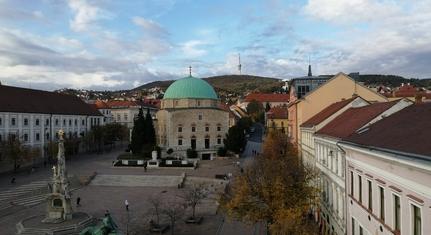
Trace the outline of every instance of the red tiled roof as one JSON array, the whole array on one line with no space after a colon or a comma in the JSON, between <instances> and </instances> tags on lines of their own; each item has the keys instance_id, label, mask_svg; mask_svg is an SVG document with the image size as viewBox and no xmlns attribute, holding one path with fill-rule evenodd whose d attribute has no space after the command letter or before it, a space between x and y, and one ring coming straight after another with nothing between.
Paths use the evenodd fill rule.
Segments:
<instances>
[{"instance_id":1,"label":"red tiled roof","mask_svg":"<svg viewBox=\"0 0 431 235\"><path fill-rule=\"evenodd\" d=\"M97 109L107 109L111 108L107 105L108 104L100 100L97 100L94 104Z\"/></svg>"},{"instance_id":2,"label":"red tiled roof","mask_svg":"<svg viewBox=\"0 0 431 235\"><path fill-rule=\"evenodd\" d=\"M344 100L331 104L315 115L302 124L301 127L312 127L319 124L344 107L358 97L352 97L352 98Z\"/></svg>"},{"instance_id":3,"label":"red tiled roof","mask_svg":"<svg viewBox=\"0 0 431 235\"><path fill-rule=\"evenodd\" d=\"M342 139L347 137L352 134L360 128L379 115L390 108L398 102L398 100L389 102L376 103L361 107L353 108L348 109L326 125L316 133L320 135L324 135Z\"/></svg>"},{"instance_id":4,"label":"red tiled roof","mask_svg":"<svg viewBox=\"0 0 431 235\"><path fill-rule=\"evenodd\" d=\"M287 107L282 107L278 106L270 109L267 114L267 117L273 119L287 119L288 117L288 111Z\"/></svg>"},{"instance_id":5,"label":"red tiled roof","mask_svg":"<svg viewBox=\"0 0 431 235\"><path fill-rule=\"evenodd\" d=\"M143 99L143 104L146 105L152 105L153 107L160 108L161 100L159 99Z\"/></svg>"},{"instance_id":6,"label":"red tiled roof","mask_svg":"<svg viewBox=\"0 0 431 235\"><path fill-rule=\"evenodd\" d=\"M255 100L261 102L288 102L289 100L289 94L281 94L263 93L251 93L245 97L245 102L250 102L253 100Z\"/></svg>"},{"instance_id":7,"label":"red tiled roof","mask_svg":"<svg viewBox=\"0 0 431 235\"><path fill-rule=\"evenodd\" d=\"M426 91L419 90L419 89L409 84L407 84L399 87L395 90L391 92L387 92L383 94L387 97L395 97L399 98L404 97L415 97L418 95L420 95L428 99L431 97L431 93L427 93Z\"/></svg>"},{"instance_id":8,"label":"red tiled roof","mask_svg":"<svg viewBox=\"0 0 431 235\"><path fill-rule=\"evenodd\" d=\"M394 150L408 153L419 154L431 157L431 103L424 103L422 104L414 104L394 114L389 116L378 122L370 126L368 130L359 134L355 133L344 140L348 142L369 146Z\"/></svg>"},{"instance_id":9,"label":"red tiled roof","mask_svg":"<svg viewBox=\"0 0 431 235\"><path fill-rule=\"evenodd\" d=\"M128 101L114 100L110 100L112 101L108 101L107 104L110 108L125 108L133 106L139 106L136 102L132 101Z\"/></svg>"},{"instance_id":10,"label":"red tiled roof","mask_svg":"<svg viewBox=\"0 0 431 235\"><path fill-rule=\"evenodd\" d=\"M0 112L32 113L51 114L75 115L98 116L103 115L96 109L82 101L81 99L75 96L39 90L0 85Z\"/></svg>"}]
</instances>

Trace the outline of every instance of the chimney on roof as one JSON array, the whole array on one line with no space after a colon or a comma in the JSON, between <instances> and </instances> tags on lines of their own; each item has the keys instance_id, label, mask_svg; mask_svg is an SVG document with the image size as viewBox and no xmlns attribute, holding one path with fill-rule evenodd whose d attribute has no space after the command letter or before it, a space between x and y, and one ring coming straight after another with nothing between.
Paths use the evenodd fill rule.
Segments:
<instances>
[{"instance_id":1,"label":"chimney on roof","mask_svg":"<svg viewBox=\"0 0 431 235\"><path fill-rule=\"evenodd\" d=\"M418 92L415 96L415 103L418 104L422 103L423 102L422 98L423 100L423 95L419 93Z\"/></svg>"}]
</instances>

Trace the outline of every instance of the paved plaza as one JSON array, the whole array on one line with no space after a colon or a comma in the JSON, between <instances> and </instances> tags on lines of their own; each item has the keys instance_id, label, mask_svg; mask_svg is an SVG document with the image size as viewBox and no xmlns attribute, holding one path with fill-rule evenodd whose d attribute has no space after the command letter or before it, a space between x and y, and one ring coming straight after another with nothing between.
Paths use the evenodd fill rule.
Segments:
<instances>
[{"instance_id":1,"label":"paved plaza","mask_svg":"<svg viewBox=\"0 0 431 235\"><path fill-rule=\"evenodd\" d=\"M180 184L182 180L182 176L160 175L97 175L91 182L90 186L110 186L133 187L175 187Z\"/></svg>"},{"instance_id":2,"label":"paved plaza","mask_svg":"<svg viewBox=\"0 0 431 235\"><path fill-rule=\"evenodd\" d=\"M217 234L234 235L245 234L257 234L255 226L250 226L237 222L227 220L221 215L217 213L216 199L226 185L226 181L214 179L216 174L239 174L239 169L235 162L239 160L234 158L218 159L211 161L201 161L198 169L147 169L132 167L119 168L112 166L112 162L121 151L114 151L106 154L93 154L76 156L66 163L69 174L79 178L92 175L97 172L96 176L89 185L76 188L72 193L73 210L85 212L97 218L103 217L106 210L109 210L111 214L123 232L129 227L129 234L149 234L148 229L149 220L152 219L151 207L148 201L150 197L162 198L165 202L179 200L189 185L205 183L210 189L210 195L197 208L197 214L204 216L204 222L200 225L185 224L183 220L178 221L174 234L184 235ZM40 187L40 182L46 182L52 176L51 165L44 168L39 168L33 173L24 172L14 175L17 184L10 185L11 175L2 175L0 179L0 197L12 200L11 197L21 197L29 194L28 190ZM21 220L32 215L41 215L46 212L45 194L33 195L28 204L18 205L3 205L6 213L1 213L2 207L0 203L0 235L15 235L15 224ZM187 175L185 189L177 189L183 173ZM127 198L130 205L129 218L125 209L124 202ZM81 207L76 207L75 202L77 197L81 198ZM192 213L187 210L186 215ZM166 223L168 219L162 218ZM246 232L236 233L241 230Z\"/></svg>"}]
</instances>

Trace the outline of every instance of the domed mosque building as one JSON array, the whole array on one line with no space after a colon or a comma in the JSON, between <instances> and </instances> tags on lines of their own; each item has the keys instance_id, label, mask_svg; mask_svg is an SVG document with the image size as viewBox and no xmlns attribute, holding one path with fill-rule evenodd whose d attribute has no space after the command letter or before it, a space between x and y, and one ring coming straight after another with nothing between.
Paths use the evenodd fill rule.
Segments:
<instances>
[{"instance_id":1,"label":"domed mosque building","mask_svg":"<svg viewBox=\"0 0 431 235\"><path fill-rule=\"evenodd\" d=\"M169 155L186 158L188 149L194 149L202 160L210 160L216 155L218 148L223 147L223 140L229 128L229 112L220 108L220 99L212 86L204 80L194 77L190 76L179 79L170 85L166 91L162 100L160 110L156 113L157 123L157 141L162 150L162 157L166 157L169 149L174 151Z\"/></svg>"}]
</instances>

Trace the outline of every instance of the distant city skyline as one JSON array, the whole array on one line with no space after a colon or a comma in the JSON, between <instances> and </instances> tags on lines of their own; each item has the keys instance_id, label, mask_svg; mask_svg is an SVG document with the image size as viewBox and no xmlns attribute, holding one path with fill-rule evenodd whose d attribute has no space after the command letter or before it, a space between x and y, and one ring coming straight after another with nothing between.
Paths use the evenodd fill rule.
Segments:
<instances>
[{"instance_id":1,"label":"distant city skyline","mask_svg":"<svg viewBox=\"0 0 431 235\"><path fill-rule=\"evenodd\" d=\"M193 66L193 76L202 77L230 74L238 74L238 54L241 54L242 74L274 77L282 79L306 75L310 57L314 75L358 72L365 74L390 74L418 78L431 78L431 4L431 0L406 1L370 0L339 0L243 1L139 0L134 1L94 0L36 0L32 1L18 0L0 0L0 81L4 84L48 90L63 88L80 88L102 90L128 89L156 80L176 79L189 75L188 66Z\"/></svg>"}]
</instances>

